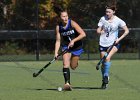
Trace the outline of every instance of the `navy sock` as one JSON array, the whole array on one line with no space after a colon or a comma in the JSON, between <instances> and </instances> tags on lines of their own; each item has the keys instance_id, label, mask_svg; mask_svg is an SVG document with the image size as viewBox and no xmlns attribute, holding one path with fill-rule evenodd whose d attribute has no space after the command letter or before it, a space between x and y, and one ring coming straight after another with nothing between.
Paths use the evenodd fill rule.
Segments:
<instances>
[{"instance_id":1,"label":"navy sock","mask_svg":"<svg viewBox=\"0 0 140 100\"><path fill-rule=\"evenodd\" d=\"M65 82L65 83L69 83L70 85L70 72L69 68L63 68L63 74Z\"/></svg>"}]
</instances>

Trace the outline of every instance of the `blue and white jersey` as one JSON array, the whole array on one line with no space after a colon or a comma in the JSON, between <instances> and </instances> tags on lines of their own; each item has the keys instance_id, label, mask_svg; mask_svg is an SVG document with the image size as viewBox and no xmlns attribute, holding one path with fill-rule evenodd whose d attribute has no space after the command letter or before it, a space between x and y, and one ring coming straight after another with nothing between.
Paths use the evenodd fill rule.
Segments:
<instances>
[{"instance_id":1,"label":"blue and white jersey","mask_svg":"<svg viewBox=\"0 0 140 100\"><path fill-rule=\"evenodd\" d=\"M107 16L103 16L103 18L102 16L98 24L98 27L102 27L103 31L104 29L104 34L103 32L100 36L99 46L100 45L104 47L108 47L111 46L118 37L119 26L120 28L126 25L126 23L122 20L116 16L114 16L113 20L110 22L108 22Z\"/></svg>"}]
</instances>

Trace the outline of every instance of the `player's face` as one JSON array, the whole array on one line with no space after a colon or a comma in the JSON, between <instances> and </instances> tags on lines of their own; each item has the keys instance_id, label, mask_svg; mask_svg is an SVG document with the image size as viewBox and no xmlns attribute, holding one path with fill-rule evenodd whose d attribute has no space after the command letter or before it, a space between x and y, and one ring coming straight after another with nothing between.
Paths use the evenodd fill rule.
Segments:
<instances>
[{"instance_id":1,"label":"player's face","mask_svg":"<svg viewBox=\"0 0 140 100\"><path fill-rule=\"evenodd\" d=\"M61 12L61 13L60 17L63 23L67 23L68 21L68 13L66 12Z\"/></svg>"},{"instance_id":2,"label":"player's face","mask_svg":"<svg viewBox=\"0 0 140 100\"><path fill-rule=\"evenodd\" d=\"M106 14L109 19L114 15L114 13L116 12L111 9L106 9Z\"/></svg>"}]
</instances>

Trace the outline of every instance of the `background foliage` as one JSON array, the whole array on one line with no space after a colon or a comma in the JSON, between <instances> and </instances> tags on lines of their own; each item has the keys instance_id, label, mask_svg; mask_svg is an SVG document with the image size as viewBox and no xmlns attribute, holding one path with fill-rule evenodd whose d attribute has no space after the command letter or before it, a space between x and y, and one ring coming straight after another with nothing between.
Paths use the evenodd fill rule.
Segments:
<instances>
[{"instance_id":1,"label":"background foliage","mask_svg":"<svg viewBox=\"0 0 140 100\"><path fill-rule=\"evenodd\" d=\"M54 29L54 25L56 24L57 20L57 15L54 11L54 5L61 6L62 6L68 9L70 17L75 20L84 28L95 28L97 27L97 23L100 17L104 15L104 12L106 3L112 1L112 0L66 0L2 0L0 4L1 4L0 8L1 10L0 15L1 19L0 21L1 29L6 29L8 25L10 25L10 29L36 29L36 16L37 18L36 12L37 6L36 6L38 1L39 5L39 20L40 28L43 29ZM117 9L116 15L125 20L127 23L129 27L138 27L140 26L139 22L140 18L139 19L140 13L140 1L138 0L116 0L117 2ZM5 15L3 12L4 7L7 7L7 12Z\"/></svg>"},{"instance_id":2,"label":"background foliage","mask_svg":"<svg viewBox=\"0 0 140 100\"><path fill-rule=\"evenodd\" d=\"M105 15L105 7L107 3L107 2L111 2L115 0L1 0L0 3L0 30L8 30L9 32L12 30L54 30L57 23L59 19L57 14L56 11L56 7L60 7L59 6L67 8L69 13L69 17L77 22L84 29L95 29L97 28L97 24L101 16ZM129 28L139 28L140 26L139 19L140 21L140 5L140 0L116 0L117 9L116 14L116 15L124 20ZM0 54L26 54L30 53L35 54L36 50L36 40L34 39L11 39L5 40L1 38L0 39ZM139 36L139 31L131 31L131 34L129 34L129 38L122 42L122 46L120 52L138 52L138 42L140 35ZM85 43L84 47L86 52L89 52L94 53L98 52L98 42L95 30L90 32L87 32L88 36L85 40ZM51 45L55 43L55 38L52 39L40 39L39 41L40 45L39 48L42 54L43 54L47 52L52 52L54 49L54 45ZM47 32L49 35L43 37L48 37L52 34L54 34L54 32L50 34ZM38 34L42 34L41 32Z\"/></svg>"}]
</instances>

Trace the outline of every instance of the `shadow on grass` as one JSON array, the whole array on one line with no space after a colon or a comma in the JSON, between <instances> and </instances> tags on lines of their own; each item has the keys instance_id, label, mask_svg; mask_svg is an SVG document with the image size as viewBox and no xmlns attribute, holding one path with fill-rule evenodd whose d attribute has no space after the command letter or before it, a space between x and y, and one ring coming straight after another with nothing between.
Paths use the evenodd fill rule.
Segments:
<instances>
[{"instance_id":1,"label":"shadow on grass","mask_svg":"<svg viewBox=\"0 0 140 100\"><path fill-rule=\"evenodd\" d=\"M101 89L101 87L72 87L73 89L80 90L92 90Z\"/></svg>"},{"instance_id":2,"label":"shadow on grass","mask_svg":"<svg viewBox=\"0 0 140 100\"><path fill-rule=\"evenodd\" d=\"M28 87L28 90L32 90L39 91L47 91L45 90L52 91L58 91L58 90L53 88L45 89L37 88L39 89L29 89Z\"/></svg>"},{"instance_id":3,"label":"shadow on grass","mask_svg":"<svg viewBox=\"0 0 140 100\"><path fill-rule=\"evenodd\" d=\"M99 90L103 88L100 87L72 87L73 90L95 90L99 89ZM42 91L46 90L51 91L58 91L57 88L53 88L43 89L39 88L41 89L37 88L39 89L27 89L30 90Z\"/></svg>"},{"instance_id":4,"label":"shadow on grass","mask_svg":"<svg viewBox=\"0 0 140 100\"><path fill-rule=\"evenodd\" d=\"M53 91L57 91L59 90L52 88L48 88L50 89L35 89L39 91L42 90L46 90Z\"/></svg>"}]
</instances>

